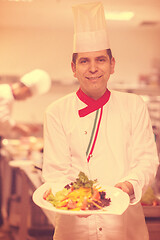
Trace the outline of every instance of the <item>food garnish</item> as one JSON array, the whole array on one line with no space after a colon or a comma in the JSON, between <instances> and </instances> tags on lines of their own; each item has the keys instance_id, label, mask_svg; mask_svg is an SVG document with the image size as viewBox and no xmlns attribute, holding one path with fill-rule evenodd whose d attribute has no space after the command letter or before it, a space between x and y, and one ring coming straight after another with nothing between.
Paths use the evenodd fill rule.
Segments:
<instances>
[{"instance_id":1,"label":"food garnish","mask_svg":"<svg viewBox=\"0 0 160 240\"><path fill-rule=\"evenodd\" d=\"M58 191L54 196L50 188L44 193L43 198L48 201L55 207L58 209L65 210L72 210L76 211L85 210L101 210L105 207L110 205L111 200L110 198L106 198L106 192L100 189L102 188L98 186L97 181L98 180L89 180L85 173L82 172L81 171L75 181L68 184L60 191Z\"/></svg>"}]
</instances>

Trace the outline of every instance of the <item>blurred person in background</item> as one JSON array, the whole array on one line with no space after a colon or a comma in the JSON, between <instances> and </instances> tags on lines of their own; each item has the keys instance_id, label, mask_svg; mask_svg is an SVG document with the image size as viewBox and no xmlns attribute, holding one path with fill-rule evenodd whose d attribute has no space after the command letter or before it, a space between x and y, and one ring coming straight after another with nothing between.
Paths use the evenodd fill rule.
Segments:
<instances>
[{"instance_id":1,"label":"blurred person in background","mask_svg":"<svg viewBox=\"0 0 160 240\"><path fill-rule=\"evenodd\" d=\"M50 89L51 85L51 80L49 76L45 71L38 69L36 69L26 74L18 81L14 83L8 84L0 84L0 136L8 136L11 132L12 131L17 132L19 135L28 136L34 132L38 130L38 128L34 125L16 122L11 116L12 112L12 108L14 101L22 101L36 95L40 95L46 93Z\"/></svg>"},{"instance_id":2,"label":"blurred person in background","mask_svg":"<svg viewBox=\"0 0 160 240\"><path fill-rule=\"evenodd\" d=\"M34 124L21 123L14 120L11 115L12 115L12 109L14 101L22 101L34 96L44 94L50 90L51 84L51 79L47 72L44 71L40 69L36 69L26 74L18 81L14 83L6 84L0 84L0 146L1 144L2 138L6 138L11 136L13 132L18 136L29 136L34 133L38 131L39 131L39 127ZM0 224L1 226L3 222L2 215L0 212ZM2 201L1 194L1 186L0 189L0 206L1 204L1 199ZM0 156L1 158L1 154L0 152ZM1 212L1 207L0 210Z\"/></svg>"}]
</instances>

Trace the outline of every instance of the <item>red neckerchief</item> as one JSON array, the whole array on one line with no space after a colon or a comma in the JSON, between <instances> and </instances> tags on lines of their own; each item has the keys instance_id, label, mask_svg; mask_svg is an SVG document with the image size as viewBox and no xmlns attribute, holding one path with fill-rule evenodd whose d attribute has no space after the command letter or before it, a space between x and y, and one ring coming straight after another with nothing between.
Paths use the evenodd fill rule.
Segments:
<instances>
[{"instance_id":1,"label":"red neckerchief","mask_svg":"<svg viewBox=\"0 0 160 240\"><path fill-rule=\"evenodd\" d=\"M88 96L79 88L79 89L76 93L79 99L87 105L88 105L88 106L84 108L79 110L78 113L79 111L79 116L82 117L83 117L99 109L100 108L101 108L109 101L110 95L111 94L109 90L107 88L103 96L96 100L93 99Z\"/></svg>"}]
</instances>

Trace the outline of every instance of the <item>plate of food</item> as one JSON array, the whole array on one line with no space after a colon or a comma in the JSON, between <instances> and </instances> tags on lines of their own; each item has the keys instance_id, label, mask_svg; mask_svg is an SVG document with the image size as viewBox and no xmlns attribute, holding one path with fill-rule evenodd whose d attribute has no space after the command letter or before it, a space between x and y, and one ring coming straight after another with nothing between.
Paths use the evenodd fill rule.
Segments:
<instances>
[{"instance_id":1,"label":"plate of food","mask_svg":"<svg viewBox=\"0 0 160 240\"><path fill-rule=\"evenodd\" d=\"M51 182L47 182L40 186L33 194L33 199L34 203L43 209L51 211L55 213L71 215L82 215L87 216L85 215L102 214L110 214L121 215L128 208L130 200L128 195L120 189L110 186L103 187L98 184L97 180L89 180L87 176L81 171L75 181L68 184L62 188L57 186Z\"/></svg>"}]
</instances>

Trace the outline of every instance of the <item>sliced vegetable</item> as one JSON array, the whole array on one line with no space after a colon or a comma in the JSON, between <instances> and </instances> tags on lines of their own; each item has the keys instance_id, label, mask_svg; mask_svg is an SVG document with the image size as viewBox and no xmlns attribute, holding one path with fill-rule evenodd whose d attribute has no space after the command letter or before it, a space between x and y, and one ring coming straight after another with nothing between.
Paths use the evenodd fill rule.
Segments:
<instances>
[{"instance_id":1,"label":"sliced vegetable","mask_svg":"<svg viewBox=\"0 0 160 240\"><path fill-rule=\"evenodd\" d=\"M46 190L43 195L43 199L45 199L46 200L48 196L49 196L51 192L51 188L47 190Z\"/></svg>"},{"instance_id":2,"label":"sliced vegetable","mask_svg":"<svg viewBox=\"0 0 160 240\"><path fill-rule=\"evenodd\" d=\"M106 198L106 193L103 191L101 191L101 188L95 184L98 180L91 181L93 180L89 180L87 176L82 172L80 172L76 181L66 185L62 190L63 191L58 191L54 196L50 189L45 192L43 198L50 202L55 207L59 209L79 211L82 210L94 210L101 209L106 206L110 205L111 200L110 198Z\"/></svg>"}]
</instances>

